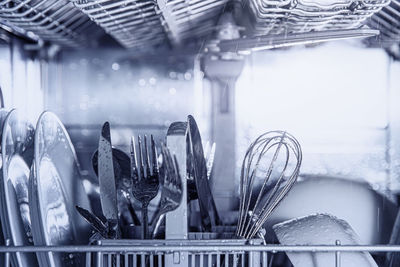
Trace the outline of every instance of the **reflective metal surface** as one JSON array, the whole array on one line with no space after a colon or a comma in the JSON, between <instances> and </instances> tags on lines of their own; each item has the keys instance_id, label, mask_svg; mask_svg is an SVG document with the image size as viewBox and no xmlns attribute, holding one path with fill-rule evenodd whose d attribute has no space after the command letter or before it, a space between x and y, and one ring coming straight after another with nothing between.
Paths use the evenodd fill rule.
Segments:
<instances>
[{"instance_id":1,"label":"reflective metal surface","mask_svg":"<svg viewBox=\"0 0 400 267\"><path fill-rule=\"evenodd\" d=\"M236 235L243 238L250 239L256 235L271 214L279 204L287 195L296 181L299 174L302 161L302 152L300 144L291 134L281 131L272 131L261 135L250 145L243 160L241 171L240 184L240 200L239 217L236 231Z\"/></svg>"},{"instance_id":2,"label":"reflective metal surface","mask_svg":"<svg viewBox=\"0 0 400 267\"><path fill-rule=\"evenodd\" d=\"M207 170L206 161L204 156L200 132L197 126L195 119L189 115L188 120L189 152L189 156L191 159L191 170L195 181L198 198L199 199L200 211L202 219L202 225L206 231L220 224L220 219L218 213L210 187L208 182L207 175Z\"/></svg>"},{"instance_id":3,"label":"reflective metal surface","mask_svg":"<svg viewBox=\"0 0 400 267\"><path fill-rule=\"evenodd\" d=\"M33 231L33 236L35 245L64 245L87 244L90 230L88 225L75 209L75 204L86 208L90 207L86 193L84 192L80 177L80 172L74 149L67 133L64 127L57 117L52 112L44 112L40 117L37 124L37 130L35 136L35 162L33 174L33 178L30 185L31 192L30 197ZM38 253L38 257L40 266L82 266L84 261L83 255L77 254L55 253Z\"/></svg>"},{"instance_id":4,"label":"reflective metal surface","mask_svg":"<svg viewBox=\"0 0 400 267\"><path fill-rule=\"evenodd\" d=\"M249 21L248 30L256 35L295 33L326 30L349 29L356 29L365 23L365 20L381 10L381 8L389 4L390 0L382 0L352 1L343 0L335 1L315 1L310 0L296 1L290 0L286 1L264 0L245 0L244 4L249 16Z\"/></svg>"},{"instance_id":5,"label":"reflective metal surface","mask_svg":"<svg viewBox=\"0 0 400 267\"><path fill-rule=\"evenodd\" d=\"M114 173L113 158L111 141L110 124L107 122L103 125L99 142L98 157L98 172L100 192L100 197L102 212L108 222L109 229L109 233L111 238L120 238L120 233L118 221L118 210L117 195L115 177Z\"/></svg>"},{"instance_id":6,"label":"reflective metal surface","mask_svg":"<svg viewBox=\"0 0 400 267\"><path fill-rule=\"evenodd\" d=\"M87 46L90 40L87 35L94 37L100 29L95 30L96 25L77 9L74 6L70 1L64 0L10 0L8 1L0 1L0 20L4 20L11 25L22 29L38 36L43 40L50 41L63 46L70 47L78 47Z\"/></svg>"},{"instance_id":7,"label":"reflective metal surface","mask_svg":"<svg viewBox=\"0 0 400 267\"><path fill-rule=\"evenodd\" d=\"M16 246L27 245L33 245L32 233L28 199L28 190L30 166L31 166L33 159L34 126L17 110L12 110L5 119L3 128L2 139L2 172L0 184L1 218L3 230L5 238L10 240L12 245ZM36 255L16 253L11 258L11 262L17 266L37 266ZM2 110L0 117L4 117L5 112Z\"/></svg>"}]
</instances>

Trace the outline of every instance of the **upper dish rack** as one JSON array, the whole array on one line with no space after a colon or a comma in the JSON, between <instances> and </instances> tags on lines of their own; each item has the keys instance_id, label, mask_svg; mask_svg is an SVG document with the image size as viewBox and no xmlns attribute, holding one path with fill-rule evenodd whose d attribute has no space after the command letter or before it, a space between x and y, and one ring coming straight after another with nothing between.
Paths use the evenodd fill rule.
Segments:
<instances>
[{"instance_id":1,"label":"upper dish rack","mask_svg":"<svg viewBox=\"0 0 400 267\"><path fill-rule=\"evenodd\" d=\"M0 3L0 21L3 20L12 26L33 33L43 40L52 42L67 47L79 47L86 46L88 42L85 32L93 32L91 27L96 26L87 17L74 7L72 3L66 0L2 0Z\"/></svg>"},{"instance_id":2,"label":"upper dish rack","mask_svg":"<svg viewBox=\"0 0 400 267\"><path fill-rule=\"evenodd\" d=\"M314 31L344 29L354 29L360 27L366 19L379 11L385 6L389 4L391 0L377 0L355 1L351 0L335 1L327 1L322 5L321 1L309 0L301 0L297 1L291 0L282 1L272 0L244 0L250 19L249 27L251 33L255 35L278 34L307 32Z\"/></svg>"},{"instance_id":3,"label":"upper dish rack","mask_svg":"<svg viewBox=\"0 0 400 267\"><path fill-rule=\"evenodd\" d=\"M156 2L151 0L72 0L81 11L87 15L126 48L145 48L162 43L165 39L165 33L160 18L161 15Z\"/></svg>"},{"instance_id":4,"label":"upper dish rack","mask_svg":"<svg viewBox=\"0 0 400 267\"><path fill-rule=\"evenodd\" d=\"M229 0L120 0L72 0L79 9L81 10L126 48L146 48L163 43L168 39L175 44L181 43L181 41L190 37L198 37L207 34L212 31L222 7Z\"/></svg>"},{"instance_id":5,"label":"upper dish rack","mask_svg":"<svg viewBox=\"0 0 400 267\"><path fill-rule=\"evenodd\" d=\"M390 4L382 9L381 11L370 18L368 22L370 26L380 30L380 35L376 38L372 38L368 41L373 44L377 44L381 46L387 47L394 43L400 44L400 1L396 0L392 0Z\"/></svg>"},{"instance_id":6,"label":"upper dish rack","mask_svg":"<svg viewBox=\"0 0 400 267\"><path fill-rule=\"evenodd\" d=\"M197 37L204 36L212 32L223 7L230 0L158 0L158 5L163 14L163 17L166 23L168 35L170 40L175 43L180 43L182 40L187 39L193 36Z\"/></svg>"}]
</instances>

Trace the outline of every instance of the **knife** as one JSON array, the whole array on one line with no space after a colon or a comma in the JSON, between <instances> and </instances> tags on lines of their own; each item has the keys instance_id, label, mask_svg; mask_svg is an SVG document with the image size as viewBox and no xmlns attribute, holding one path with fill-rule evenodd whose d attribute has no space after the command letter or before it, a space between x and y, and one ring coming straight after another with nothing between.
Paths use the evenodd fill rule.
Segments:
<instances>
[{"instance_id":1,"label":"knife","mask_svg":"<svg viewBox=\"0 0 400 267\"><path fill-rule=\"evenodd\" d=\"M99 218L95 215L88 211L88 210L76 205L76 209L79 213L103 238L108 238L108 226Z\"/></svg>"},{"instance_id":2,"label":"knife","mask_svg":"<svg viewBox=\"0 0 400 267\"><path fill-rule=\"evenodd\" d=\"M112 238L120 238L120 233L118 225L118 219L117 196L114 172L111 139L110 128L110 124L106 121L103 126L99 142L98 155L98 172L100 192L100 200L103 214L108 221L109 231L109 236Z\"/></svg>"},{"instance_id":3,"label":"knife","mask_svg":"<svg viewBox=\"0 0 400 267\"><path fill-rule=\"evenodd\" d=\"M189 156L192 160L191 161L192 165L190 169L192 170L196 186L198 197L202 222L204 229L208 231L217 225L220 225L220 220L212 194L209 185L207 177L207 168L203 150L201 138L200 133L195 120L190 114L188 117L188 121L189 149Z\"/></svg>"}]
</instances>

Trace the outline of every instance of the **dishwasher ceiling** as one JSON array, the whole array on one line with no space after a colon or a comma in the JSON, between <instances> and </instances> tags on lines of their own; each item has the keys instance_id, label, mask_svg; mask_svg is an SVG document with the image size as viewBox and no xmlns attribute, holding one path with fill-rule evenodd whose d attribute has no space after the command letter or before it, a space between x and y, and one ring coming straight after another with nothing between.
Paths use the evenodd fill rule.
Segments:
<instances>
[{"instance_id":1,"label":"dishwasher ceiling","mask_svg":"<svg viewBox=\"0 0 400 267\"><path fill-rule=\"evenodd\" d=\"M230 26L234 25L237 33L226 39L244 39L248 42L253 42L253 37L268 38L278 37L285 39L286 35L328 31L345 30L354 30L366 25L381 31L380 35L371 39L370 44L383 43L385 47L400 43L400 2L396 0L291 0L245 0L239 1L223 0L35 0L0 0L0 24L15 31L23 32L30 37L34 36L39 40L64 47L74 48L106 45L104 35L109 35L122 46L133 51L142 53L161 48L178 47L183 44L193 43L203 49L205 40L210 40L213 32L220 32L224 30L218 22L221 15L234 9L239 10ZM219 34L220 39L227 36Z\"/></svg>"}]
</instances>

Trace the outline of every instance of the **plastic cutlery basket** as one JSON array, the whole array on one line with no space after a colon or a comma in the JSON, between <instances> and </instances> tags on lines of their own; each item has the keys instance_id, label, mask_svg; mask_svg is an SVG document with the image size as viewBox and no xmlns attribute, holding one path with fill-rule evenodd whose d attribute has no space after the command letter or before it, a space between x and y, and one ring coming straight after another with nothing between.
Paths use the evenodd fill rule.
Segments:
<instances>
[{"instance_id":1,"label":"plastic cutlery basket","mask_svg":"<svg viewBox=\"0 0 400 267\"><path fill-rule=\"evenodd\" d=\"M248 266L267 266L267 253L259 251L252 252L241 250L240 247L246 245L261 245L263 240L255 239L250 241L238 239L215 239L222 237L228 237L233 235L226 233L220 234L214 233L189 233L188 240L99 240L95 246L103 247L110 246L114 247L120 251L120 247L129 248L129 251L121 252L95 252L87 253L86 262L86 267L103 267L122 266L126 267L163 266L168 267L177 266L200 267L223 266L239 266L243 267Z\"/></svg>"}]
</instances>

